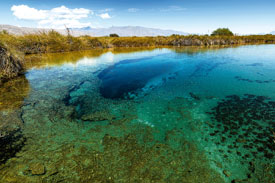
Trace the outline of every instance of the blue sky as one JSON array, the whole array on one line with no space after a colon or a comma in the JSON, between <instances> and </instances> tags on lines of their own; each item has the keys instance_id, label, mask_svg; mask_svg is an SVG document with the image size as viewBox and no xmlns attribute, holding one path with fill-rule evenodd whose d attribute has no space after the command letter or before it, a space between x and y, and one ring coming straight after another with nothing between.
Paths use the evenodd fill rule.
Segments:
<instances>
[{"instance_id":1,"label":"blue sky","mask_svg":"<svg viewBox=\"0 0 275 183\"><path fill-rule=\"evenodd\" d=\"M228 27L235 33L244 34L268 33L275 30L275 0L179 0L85 0L49 0L45 1L31 0L7 0L0 2L0 24L7 24L21 26L34 27L63 28L65 24L68 27L83 27L87 26L96 27L125 26L142 26L156 28L177 30L192 33L209 33L219 27Z\"/></svg>"}]
</instances>

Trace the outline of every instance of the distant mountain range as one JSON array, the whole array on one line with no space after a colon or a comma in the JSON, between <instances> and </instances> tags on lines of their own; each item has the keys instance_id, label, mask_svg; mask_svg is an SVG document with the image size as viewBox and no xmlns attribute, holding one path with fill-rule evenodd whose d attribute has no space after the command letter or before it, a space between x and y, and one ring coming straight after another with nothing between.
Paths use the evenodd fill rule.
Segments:
<instances>
[{"instance_id":1,"label":"distant mountain range","mask_svg":"<svg viewBox=\"0 0 275 183\"><path fill-rule=\"evenodd\" d=\"M138 26L124 26L118 27L112 26L114 27L106 28L95 28L87 27L79 29L73 29L73 30L89 32L91 34L95 36L105 36L114 33L124 37L133 36L169 36L173 34L186 35L189 33L171 30L166 30L151 28L142 27Z\"/></svg>"},{"instance_id":2,"label":"distant mountain range","mask_svg":"<svg viewBox=\"0 0 275 183\"><path fill-rule=\"evenodd\" d=\"M88 27L71 29L71 32L74 36L87 35L98 37L103 36L107 36L114 33L124 37L135 36L139 37L144 36L168 36L174 34L184 35L188 35L188 33L184 32L177 31L171 30L166 30L136 26L130 26L114 27L115 26L108 28L94 28ZM53 29L49 29L31 28L24 27L20 27L9 25L0 25L0 31L5 30L12 34L18 35L29 34L31 33L34 34L41 32L47 32ZM56 29L56 31L62 34L67 34L67 31L64 29Z\"/></svg>"},{"instance_id":3,"label":"distant mountain range","mask_svg":"<svg viewBox=\"0 0 275 183\"><path fill-rule=\"evenodd\" d=\"M255 35L265 35L270 34L275 35L275 31L273 31L269 33L259 33Z\"/></svg>"}]
</instances>

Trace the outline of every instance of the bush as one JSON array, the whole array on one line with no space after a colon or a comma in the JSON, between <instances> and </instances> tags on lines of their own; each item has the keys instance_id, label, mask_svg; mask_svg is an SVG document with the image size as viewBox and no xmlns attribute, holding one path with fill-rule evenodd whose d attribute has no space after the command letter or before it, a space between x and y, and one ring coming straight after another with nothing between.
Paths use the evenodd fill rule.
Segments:
<instances>
[{"instance_id":1,"label":"bush","mask_svg":"<svg viewBox=\"0 0 275 183\"><path fill-rule=\"evenodd\" d=\"M119 35L117 34L111 34L108 36L113 37L119 37Z\"/></svg>"},{"instance_id":2,"label":"bush","mask_svg":"<svg viewBox=\"0 0 275 183\"><path fill-rule=\"evenodd\" d=\"M220 28L216 29L216 30L212 32L211 36L233 36L233 32L232 32L227 28Z\"/></svg>"}]
</instances>

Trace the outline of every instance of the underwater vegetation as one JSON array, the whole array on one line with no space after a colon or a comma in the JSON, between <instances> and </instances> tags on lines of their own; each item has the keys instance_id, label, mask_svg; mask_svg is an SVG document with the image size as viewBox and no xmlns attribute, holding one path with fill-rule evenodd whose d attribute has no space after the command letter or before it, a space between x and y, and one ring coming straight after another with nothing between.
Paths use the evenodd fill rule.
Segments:
<instances>
[{"instance_id":1,"label":"underwater vegetation","mask_svg":"<svg viewBox=\"0 0 275 183\"><path fill-rule=\"evenodd\" d=\"M251 80L253 79L244 78L240 76L235 76L235 80L236 79L239 81L243 81L251 83L257 83L261 84L266 83L275 83L275 80L274 79L264 80ZM257 74L262 75L260 73Z\"/></svg>"},{"instance_id":2,"label":"underwater vegetation","mask_svg":"<svg viewBox=\"0 0 275 183\"><path fill-rule=\"evenodd\" d=\"M0 165L6 162L10 158L14 157L21 149L23 147L26 140L23 136L22 131L23 123L22 116L23 112L19 109L24 105L24 99L29 95L30 89L29 83L25 76L20 76L6 82L0 88L0 145L1 149L0 154Z\"/></svg>"},{"instance_id":3,"label":"underwater vegetation","mask_svg":"<svg viewBox=\"0 0 275 183\"><path fill-rule=\"evenodd\" d=\"M9 159L16 156L16 153L20 151L24 145L26 140L23 136L21 131L19 128L18 130L7 132L5 129L4 133L6 134L0 134L0 144L1 148L0 155L0 166L6 162ZM3 117L2 115L1 117ZM1 130L3 130L2 128Z\"/></svg>"},{"instance_id":4,"label":"underwater vegetation","mask_svg":"<svg viewBox=\"0 0 275 183\"><path fill-rule=\"evenodd\" d=\"M217 105L210 114L212 114L214 119L218 122L217 124L218 130L209 135L215 135L219 134L223 136L225 141L229 138L234 138L233 147L237 147L241 144L246 150L253 149L250 154L240 155L245 159L249 157L257 157L257 155L263 153L265 158L273 159L274 155L275 149L273 138L273 132L275 128L275 101L271 101L268 97L251 95L252 94L246 94L243 98L236 95L229 96L224 100ZM240 130L243 133L239 134Z\"/></svg>"},{"instance_id":5,"label":"underwater vegetation","mask_svg":"<svg viewBox=\"0 0 275 183\"><path fill-rule=\"evenodd\" d=\"M209 123L210 128L214 129L210 135L216 137L216 144L223 146L224 145L228 145L228 152L224 152L225 159L228 154L235 153L243 159L243 163L249 162L250 167L255 164L257 158L262 157L267 159L265 160L274 160L275 152L274 134L275 124L275 101L273 101L269 98L264 96L258 96L250 94L246 94L243 96L234 95L228 96L217 104L210 113L212 117L213 123ZM266 182L273 182L275 174L272 174L265 176ZM255 172L255 168L250 168L250 171L247 176L248 180ZM271 168L272 164L270 164Z\"/></svg>"},{"instance_id":6,"label":"underwater vegetation","mask_svg":"<svg viewBox=\"0 0 275 183\"><path fill-rule=\"evenodd\" d=\"M3 84L0 88L0 94L1 92L0 99L0 110L4 110L8 111L18 109L22 106L25 98L29 95L30 89L29 81L27 80L25 76L20 76L18 77L17 77L4 83Z\"/></svg>"}]
</instances>

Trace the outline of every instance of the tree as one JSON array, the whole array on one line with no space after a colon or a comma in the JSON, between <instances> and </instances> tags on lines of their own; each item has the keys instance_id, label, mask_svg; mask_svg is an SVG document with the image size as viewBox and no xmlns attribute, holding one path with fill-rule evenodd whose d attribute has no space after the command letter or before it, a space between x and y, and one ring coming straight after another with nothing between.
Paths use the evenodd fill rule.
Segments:
<instances>
[{"instance_id":1,"label":"tree","mask_svg":"<svg viewBox=\"0 0 275 183\"><path fill-rule=\"evenodd\" d=\"M119 37L119 35L114 33L109 35L111 37Z\"/></svg>"},{"instance_id":2,"label":"tree","mask_svg":"<svg viewBox=\"0 0 275 183\"><path fill-rule=\"evenodd\" d=\"M9 34L7 30L2 30L0 33L8 35L6 34Z\"/></svg>"},{"instance_id":3,"label":"tree","mask_svg":"<svg viewBox=\"0 0 275 183\"><path fill-rule=\"evenodd\" d=\"M216 29L216 30L212 32L211 36L233 36L234 35L232 31L231 31L227 28L220 28Z\"/></svg>"}]
</instances>

